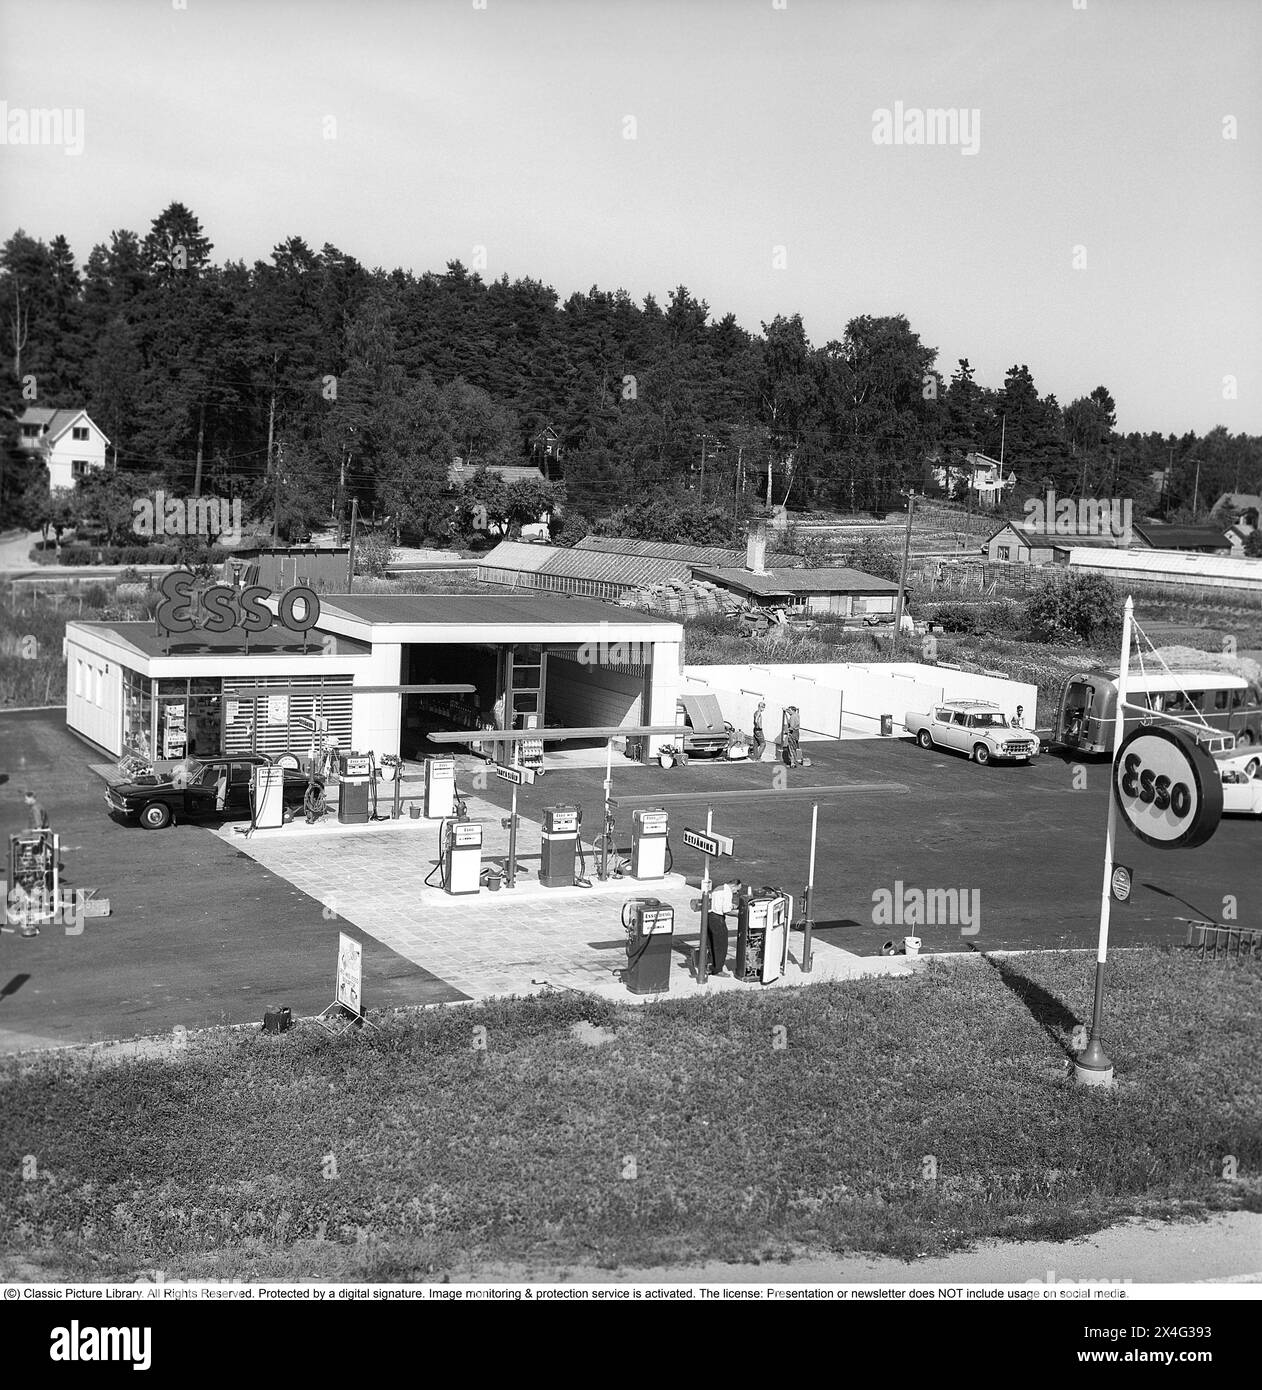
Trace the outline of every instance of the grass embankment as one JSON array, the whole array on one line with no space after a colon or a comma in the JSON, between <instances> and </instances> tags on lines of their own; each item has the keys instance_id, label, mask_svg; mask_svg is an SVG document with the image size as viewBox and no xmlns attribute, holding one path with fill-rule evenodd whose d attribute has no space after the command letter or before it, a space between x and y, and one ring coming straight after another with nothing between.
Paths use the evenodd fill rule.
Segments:
<instances>
[{"instance_id":1,"label":"grass embankment","mask_svg":"<svg viewBox=\"0 0 1262 1390\"><path fill-rule=\"evenodd\" d=\"M127 1278L158 1267L172 1277L421 1279L517 1261L534 1268L783 1257L798 1251L944 1252L983 1237L1067 1238L1135 1213L1158 1215L1260 1205L1258 965L1209 965L1153 951L1121 954L1110 968L1106 1009L1119 1083L1109 1092L1077 1088L1067 1078L1067 1047L1090 999L1092 961L1080 953L932 964L918 976L619 1008L578 993L395 1016L378 1033L330 1039L309 1022L284 1037L218 1032L194 1038L170 1059L88 1065L78 1056L1 1066L0 1269L45 1267L70 1277ZM580 1020L614 1034L603 1046L584 1045L570 1031Z\"/></svg>"}]
</instances>

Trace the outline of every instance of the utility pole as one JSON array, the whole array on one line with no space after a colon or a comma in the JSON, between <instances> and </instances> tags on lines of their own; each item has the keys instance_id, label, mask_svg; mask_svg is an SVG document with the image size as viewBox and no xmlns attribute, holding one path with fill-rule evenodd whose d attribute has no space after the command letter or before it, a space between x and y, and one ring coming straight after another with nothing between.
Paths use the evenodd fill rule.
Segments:
<instances>
[{"instance_id":1,"label":"utility pole","mask_svg":"<svg viewBox=\"0 0 1262 1390\"><path fill-rule=\"evenodd\" d=\"M346 532L345 504L347 471L352 454L349 446L344 449L338 488L337 515L337 536L336 543L339 548L343 544ZM352 435L356 430L352 425L350 429Z\"/></svg>"},{"instance_id":2,"label":"utility pole","mask_svg":"<svg viewBox=\"0 0 1262 1390\"><path fill-rule=\"evenodd\" d=\"M279 548L279 523L281 484L283 449L283 444L278 440L276 444L276 455L274 467L273 520L273 548Z\"/></svg>"},{"instance_id":3,"label":"utility pole","mask_svg":"<svg viewBox=\"0 0 1262 1390\"><path fill-rule=\"evenodd\" d=\"M700 502L704 504L705 471L706 461L706 449L707 437L704 429L701 434L701 465L699 485Z\"/></svg>"},{"instance_id":4,"label":"utility pole","mask_svg":"<svg viewBox=\"0 0 1262 1390\"><path fill-rule=\"evenodd\" d=\"M897 605L891 654L897 649L901 632L901 623L903 614L906 576L907 572L915 495L914 490L909 489L908 494L907 519L904 548L900 571Z\"/></svg>"},{"instance_id":5,"label":"utility pole","mask_svg":"<svg viewBox=\"0 0 1262 1390\"><path fill-rule=\"evenodd\" d=\"M352 594L355 569L355 558L357 534L358 508L358 499L353 497L348 558L347 585L347 592Z\"/></svg>"},{"instance_id":6,"label":"utility pole","mask_svg":"<svg viewBox=\"0 0 1262 1390\"><path fill-rule=\"evenodd\" d=\"M1196 468L1192 514L1192 519L1194 524L1197 516L1199 497L1199 477L1201 465L1200 460L1196 460Z\"/></svg>"}]
</instances>

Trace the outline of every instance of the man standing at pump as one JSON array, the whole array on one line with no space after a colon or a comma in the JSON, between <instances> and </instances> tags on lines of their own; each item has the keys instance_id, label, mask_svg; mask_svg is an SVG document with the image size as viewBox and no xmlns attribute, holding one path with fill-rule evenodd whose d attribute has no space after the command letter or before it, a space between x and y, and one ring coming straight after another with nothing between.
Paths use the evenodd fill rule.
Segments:
<instances>
[{"instance_id":1,"label":"man standing at pump","mask_svg":"<svg viewBox=\"0 0 1262 1390\"><path fill-rule=\"evenodd\" d=\"M765 702L759 701L753 717L753 746L751 756L751 761L761 761L766 742L763 727L763 713L766 707Z\"/></svg>"}]
</instances>

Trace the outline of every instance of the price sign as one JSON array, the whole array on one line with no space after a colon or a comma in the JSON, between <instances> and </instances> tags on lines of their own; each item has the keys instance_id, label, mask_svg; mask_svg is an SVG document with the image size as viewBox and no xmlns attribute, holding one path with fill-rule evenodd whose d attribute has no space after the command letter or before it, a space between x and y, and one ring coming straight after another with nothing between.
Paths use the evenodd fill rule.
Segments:
<instances>
[{"instance_id":1,"label":"price sign","mask_svg":"<svg viewBox=\"0 0 1262 1390\"><path fill-rule=\"evenodd\" d=\"M337 1003L352 1011L357 1015L361 1013L360 1003L362 980L362 944L344 933L339 933L339 947L335 998Z\"/></svg>"},{"instance_id":2,"label":"price sign","mask_svg":"<svg viewBox=\"0 0 1262 1390\"><path fill-rule=\"evenodd\" d=\"M1113 767L1113 794L1119 811L1131 831L1147 844L1161 848L1193 848L1205 843L1218 827L1223 805L1222 783L1214 759L1181 730L1154 726L1135 730L1119 748Z\"/></svg>"}]
</instances>

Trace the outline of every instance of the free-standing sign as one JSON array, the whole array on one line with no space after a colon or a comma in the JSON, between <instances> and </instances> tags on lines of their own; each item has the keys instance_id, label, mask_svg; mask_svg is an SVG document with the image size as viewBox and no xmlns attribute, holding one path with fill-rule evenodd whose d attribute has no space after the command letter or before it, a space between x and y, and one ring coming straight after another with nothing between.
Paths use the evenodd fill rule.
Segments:
<instances>
[{"instance_id":1,"label":"free-standing sign","mask_svg":"<svg viewBox=\"0 0 1262 1390\"><path fill-rule=\"evenodd\" d=\"M1118 809L1129 828L1147 844L1161 848L1194 848L1206 842L1218 827L1223 805L1222 783L1214 759L1181 729L1154 726L1135 730L1120 746L1113 767L1113 792Z\"/></svg>"},{"instance_id":2,"label":"free-standing sign","mask_svg":"<svg viewBox=\"0 0 1262 1390\"><path fill-rule=\"evenodd\" d=\"M362 979L362 944L345 933L339 933L339 947L335 1001L357 1015L361 1013L360 1003Z\"/></svg>"}]
</instances>

